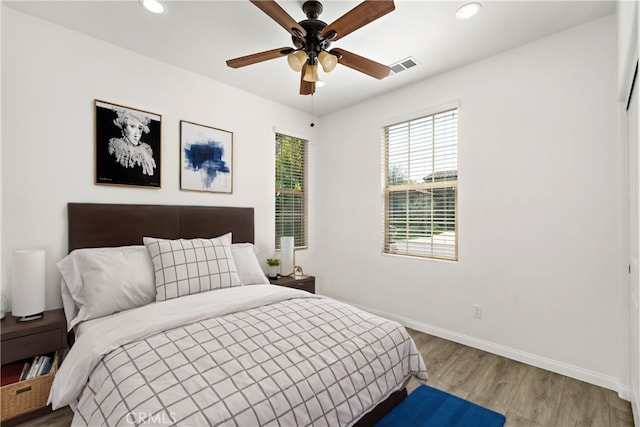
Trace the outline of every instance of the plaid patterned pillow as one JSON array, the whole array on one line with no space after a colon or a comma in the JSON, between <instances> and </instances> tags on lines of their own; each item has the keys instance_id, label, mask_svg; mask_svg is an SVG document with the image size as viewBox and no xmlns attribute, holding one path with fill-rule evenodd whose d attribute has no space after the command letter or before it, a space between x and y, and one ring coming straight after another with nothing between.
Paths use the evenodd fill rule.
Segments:
<instances>
[{"instance_id":1,"label":"plaid patterned pillow","mask_svg":"<svg viewBox=\"0 0 640 427\"><path fill-rule=\"evenodd\" d=\"M143 241L152 259L155 271L156 301L162 301L215 289L242 285L241 284L231 250L231 233L219 237L210 239L185 239L173 240L145 237Z\"/></svg>"}]
</instances>

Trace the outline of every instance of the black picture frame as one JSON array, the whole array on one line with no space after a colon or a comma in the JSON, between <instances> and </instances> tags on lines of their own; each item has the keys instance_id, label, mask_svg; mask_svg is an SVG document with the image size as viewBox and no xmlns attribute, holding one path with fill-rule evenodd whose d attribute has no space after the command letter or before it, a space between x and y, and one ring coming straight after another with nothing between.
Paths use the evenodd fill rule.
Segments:
<instances>
[{"instance_id":1,"label":"black picture frame","mask_svg":"<svg viewBox=\"0 0 640 427\"><path fill-rule=\"evenodd\" d=\"M154 113L96 99L94 102L95 118L95 183L98 184L161 188L161 115Z\"/></svg>"}]
</instances>

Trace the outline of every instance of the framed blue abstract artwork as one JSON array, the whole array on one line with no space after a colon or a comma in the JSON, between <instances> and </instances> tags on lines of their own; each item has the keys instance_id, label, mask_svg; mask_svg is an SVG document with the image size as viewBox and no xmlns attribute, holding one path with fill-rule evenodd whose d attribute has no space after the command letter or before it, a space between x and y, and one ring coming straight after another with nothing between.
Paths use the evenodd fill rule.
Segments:
<instances>
[{"instance_id":1,"label":"framed blue abstract artwork","mask_svg":"<svg viewBox=\"0 0 640 427\"><path fill-rule=\"evenodd\" d=\"M180 121L181 170L181 189L185 190L221 193L232 193L233 138L233 133L223 130L186 121Z\"/></svg>"}]
</instances>

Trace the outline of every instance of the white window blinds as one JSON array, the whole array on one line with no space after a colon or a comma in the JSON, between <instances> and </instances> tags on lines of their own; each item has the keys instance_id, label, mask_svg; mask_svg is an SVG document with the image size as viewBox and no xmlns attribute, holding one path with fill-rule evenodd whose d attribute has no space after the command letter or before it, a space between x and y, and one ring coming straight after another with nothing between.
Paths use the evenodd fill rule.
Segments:
<instances>
[{"instance_id":1,"label":"white window blinds","mask_svg":"<svg viewBox=\"0 0 640 427\"><path fill-rule=\"evenodd\" d=\"M307 246L306 223L306 152L307 140L276 133L275 176L275 248L280 250L280 236L293 236L296 248Z\"/></svg>"},{"instance_id":2,"label":"white window blinds","mask_svg":"<svg viewBox=\"0 0 640 427\"><path fill-rule=\"evenodd\" d=\"M457 108L443 112L384 127L384 201L385 205L384 248L385 253L452 260L457 260Z\"/></svg>"}]
</instances>

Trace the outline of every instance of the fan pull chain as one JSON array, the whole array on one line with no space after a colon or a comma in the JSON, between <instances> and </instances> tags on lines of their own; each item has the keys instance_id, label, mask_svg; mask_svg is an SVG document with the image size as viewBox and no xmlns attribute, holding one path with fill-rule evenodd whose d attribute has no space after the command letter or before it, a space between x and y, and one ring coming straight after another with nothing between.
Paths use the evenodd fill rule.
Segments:
<instances>
[{"instance_id":1,"label":"fan pull chain","mask_svg":"<svg viewBox=\"0 0 640 427\"><path fill-rule=\"evenodd\" d=\"M315 125L314 120L313 122L314 114L314 95L312 92L311 97L311 120L310 127L314 127Z\"/></svg>"}]
</instances>

